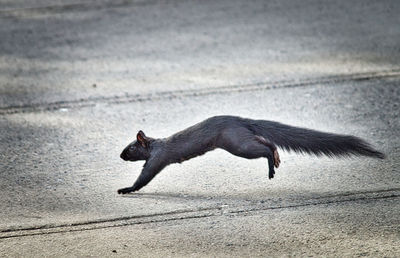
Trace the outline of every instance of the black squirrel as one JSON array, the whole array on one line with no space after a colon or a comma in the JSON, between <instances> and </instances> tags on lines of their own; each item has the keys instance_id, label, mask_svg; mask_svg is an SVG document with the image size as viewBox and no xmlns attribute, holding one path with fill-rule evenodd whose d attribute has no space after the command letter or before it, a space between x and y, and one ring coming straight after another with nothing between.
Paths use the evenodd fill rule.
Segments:
<instances>
[{"instance_id":1,"label":"black squirrel","mask_svg":"<svg viewBox=\"0 0 400 258\"><path fill-rule=\"evenodd\" d=\"M120 156L123 160L128 161L146 160L141 173L132 187L123 188L118 190L119 195L137 191L147 184L164 168L169 164L182 162L218 148L223 149L237 156L249 159L265 157L268 161L269 171L269 179L273 178L275 173L274 168L279 166L280 160L276 145L284 150L312 154L317 156L324 155L331 157L338 156L360 155L384 159L384 154L372 148L366 141L353 136L328 133L286 125L278 122L262 120L255 120L233 116L214 116L194 125L167 138L157 139L146 136L141 130L137 134L137 139L126 147L122 152Z\"/></svg>"}]
</instances>

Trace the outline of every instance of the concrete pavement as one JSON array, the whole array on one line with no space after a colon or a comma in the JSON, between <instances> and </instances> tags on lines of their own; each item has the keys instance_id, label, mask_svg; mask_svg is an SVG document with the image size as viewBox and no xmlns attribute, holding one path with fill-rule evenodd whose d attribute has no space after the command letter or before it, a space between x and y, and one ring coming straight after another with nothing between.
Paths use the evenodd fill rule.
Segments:
<instances>
[{"instance_id":1,"label":"concrete pavement","mask_svg":"<svg viewBox=\"0 0 400 258\"><path fill-rule=\"evenodd\" d=\"M0 142L0 204L0 255L5 256L190 256L346 256L398 256L400 252L399 215L400 180L399 171L399 121L400 86L398 6L396 1L324 2L309 1L299 6L294 1L264 2L159 2L73 2L69 5L46 7L47 1L38 2L28 10L6 2L1 13L0 70L1 83ZM228 114L276 121L327 131L361 136L388 155L385 161L364 158L348 159L317 158L281 153L282 164L274 180L268 180L266 160L244 160L219 150L181 164L169 166L139 193L122 196L116 194L116 189L131 185L139 173L142 163L127 163L119 159L119 153L140 129L152 137L164 137L213 115Z\"/></svg>"},{"instance_id":2,"label":"concrete pavement","mask_svg":"<svg viewBox=\"0 0 400 258\"><path fill-rule=\"evenodd\" d=\"M398 198L353 201L326 205L283 208L240 213L221 212L217 214L197 218L169 220L139 224L135 222L131 225L74 232L61 232L48 235L39 235L3 240L2 251L10 256L41 256L45 255L50 256L88 256L103 257L118 256L141 257L186 257L190 256L199 257L260 257L315 256L332 257L343 256L352 257L377 256L396 257L398 253L399 233L399 221L398 217L399 203ZM364 213L363 218L358 217L361 209Z\"/></svg>"},{"instance_id":3,"label":"concrete pavement","mask_svg":"<svg viewBox=\"0 0 400 258\"><path fill-rule=\"evenodd\" d=\"M80 6L76 0L59 5L52 1L4 1L4 10L0 14L1 19L0 66L1 93L0 106L33 104L93 97L120 96L131 94L243 84L353 73L398 69L399 52L398 1L303 1L299 4L295 1L210 1L203 3L188 1L84 1ZM21 9L22 3L31 8ZM49 3L48 9L42 6Z\"/></svg>"}]
</instances>

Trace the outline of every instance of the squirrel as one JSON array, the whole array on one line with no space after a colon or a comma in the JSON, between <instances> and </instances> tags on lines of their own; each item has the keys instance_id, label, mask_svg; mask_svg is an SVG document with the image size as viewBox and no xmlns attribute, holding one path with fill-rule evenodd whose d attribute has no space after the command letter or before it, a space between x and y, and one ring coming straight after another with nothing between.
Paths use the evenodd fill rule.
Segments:
<instances>
[{"instance_id":1,"label":"squirrel","mask_svg":"<svg viewBox=\"0 0 400 258\"><path fill-rule=\"evenodd\" d=\"M125 194L139 190L146 185L164 168L170 164L182 162L218 148L224 149L234 155L248 159L267 158L269 170L268 177L272 179L275 173L274 167L278 168L280 163L279 154L277 150L277 146L284 150L310 154L318 156L324 155L329 157L340 156L360 155L383 159L385 155L371 147L369 143L355 136L327 133L309 129L292 126L273 121L248 119L234 116L214 116L172 135L167 138L157 139L146 136L143 131L139 131L136 136L136 140L129 144L119 156L126 161L146 160L140 175L131 187L123 188L118 190L118 194Z\"/></svg>"}]
</instances>

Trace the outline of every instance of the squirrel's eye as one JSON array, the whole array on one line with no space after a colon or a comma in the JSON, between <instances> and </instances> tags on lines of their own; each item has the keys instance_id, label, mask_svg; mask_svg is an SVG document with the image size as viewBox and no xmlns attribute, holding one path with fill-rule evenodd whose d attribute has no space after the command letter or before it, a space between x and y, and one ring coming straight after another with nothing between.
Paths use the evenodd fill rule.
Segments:
<instances>
[{"instance_id":1,"label":"squirrel's eye","mask_svg":"<svg viewBox=\"0 0 400 258\"><path fill-rule=\"evenodd\" d=\"M130 150L134 150L136 148L134 146L130 146L129 148Z\"/></svg>"}]
</instances>

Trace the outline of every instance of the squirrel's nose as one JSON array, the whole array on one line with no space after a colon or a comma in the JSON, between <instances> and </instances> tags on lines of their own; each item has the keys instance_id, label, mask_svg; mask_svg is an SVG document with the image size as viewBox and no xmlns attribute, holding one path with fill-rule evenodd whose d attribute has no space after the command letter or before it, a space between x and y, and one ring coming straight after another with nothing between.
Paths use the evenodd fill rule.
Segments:
<instances>
[{"instance_id":1,"label":"squirrel's nose","mask_svg":"<svg viewBox=\"0 0 400 258\"><path fill-rule=\"evenodd\" d=\"M124 160L126 160L125 157L124 153L123 151L120 155L120 158Z\"/></svg>"}]
</instances>

